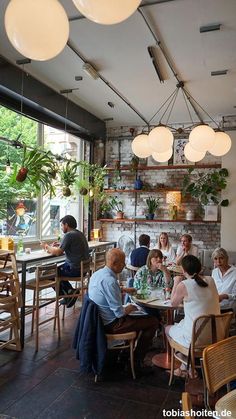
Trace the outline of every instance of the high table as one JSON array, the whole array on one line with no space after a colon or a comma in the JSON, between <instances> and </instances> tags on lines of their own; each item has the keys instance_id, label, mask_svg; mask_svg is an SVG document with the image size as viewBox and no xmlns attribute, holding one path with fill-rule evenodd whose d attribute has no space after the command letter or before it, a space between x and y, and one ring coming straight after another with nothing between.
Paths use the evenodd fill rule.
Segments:
<instances>
[{"instance_id":1,"label":"high table","mask_svg":"<svg viewBox=\"0 0 236 419\"><path fill-rule=\"evenodd\" d=\"M25 333L25 305L26 283L26 276L27 268L34 266L39 263L43 261L47 262L49 259L51 263L55 262L57 263L65 261L65 255L59 256L54 256L50 254L43 250L36 250L28 254L24 253L21 255L16 255L16 259L17 263L21 265L21 273L22 271L21 280L22 297L21 318L21 322L20 337L22 349L24 347ZM111 246L116 247L117 242L113 241L104 242L94 241L88 241L89 247L91 251L102 248Z\"/></svg>"},{"instance_id":2,"label":"high table","mask_svg":"<svg viewBox=\"0 0 236 419\"><path fill-rule=\"evenodd\" d=\"M155 308L161 310L166 310L167 312L167 325L172 325L174 321L174 311L178 308L182 308L183 306L182 305L177 307L172 306L170 300L164 300L160 298L151 298L144 300L140 300L136 298L134 298L135 301L143 305L144 306L151 308ZM170 369L170 347L167 340L167 348L166 352L157 354L153 356L152 360L153 364L159 367L166 369Z\"/></svg>"}]
</instances>

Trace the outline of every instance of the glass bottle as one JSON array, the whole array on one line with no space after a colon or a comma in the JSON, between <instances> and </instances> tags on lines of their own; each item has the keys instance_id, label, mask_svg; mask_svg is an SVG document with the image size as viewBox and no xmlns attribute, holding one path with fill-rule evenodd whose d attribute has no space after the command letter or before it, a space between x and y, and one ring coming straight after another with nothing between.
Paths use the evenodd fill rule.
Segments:
<instances>
[{"instance_id":1,"label":"glass bottle","mask_svg":"<svg viewBox=\"0 0 236 419\"><path fill-rule=\"evenodd\" d=\"M18 239L17 246L17 253L18 255L22 255L24 250L23 240L23 236L21 235L20 234Z\"/></svg>"}]
</instances>

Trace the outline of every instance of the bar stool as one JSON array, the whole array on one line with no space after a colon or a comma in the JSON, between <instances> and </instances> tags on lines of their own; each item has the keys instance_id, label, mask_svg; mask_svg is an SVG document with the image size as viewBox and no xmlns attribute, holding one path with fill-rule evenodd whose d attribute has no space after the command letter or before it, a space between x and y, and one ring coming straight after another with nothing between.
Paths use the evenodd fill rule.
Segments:
<instances>
[{"instance_id":1,"label":"bar stool","mask_svg":"<svg viewBox=\"0 0 236 419\"><path fill-rule=\"evenodd\" d=\"M98 270L104 267L105 267L106 263L106 250L103 251L95 252L93 256L92 265L92 273L93 273Z\"/></svg>"},{"instance_id":2,"label":"bar stool","mask_svg":"<svg viewBox=\"0 0 236 419\"><path fill-rule=\"evenodd\" d=\"M59 300L64 299L77 298L83 301L84 295L87 290L88 290L88 286L90 278L91 264L91 258L88 259L84 261L81 261L80 265L80 269L81 275L77 277L70 277L62 276L58 277L59 291L60 289L60 285L61 281L65 281L74 282L76 283L77 290L78 291L72 294L59 295ZM64 321L65 315L65 304L63 307L63 314L62 318Z\"/></svg>"},{"instance_id":3,"label":"bar stool","mask_svg":"<svg viewBox=\"0 0 236 419\"><path fill-rule=\"evenodd\" d=\"M52 264L50 265L45 265L37 266L35 273L35 278L27 282L26 288L33 291L33 305L26 305L26 307L32 308L32 323L31 332L34 333L34 326L36 330L35 341L35 351L38 351L39 345L39 327L44 324L54 319L54 330L57 322L58 336L60 340L60 329L59 306L59 282L57 279L57 264ZM40 312L40 302L44 302L43 306L44 305L52 303L55 303L55 310L54 315L44 320L40 321L39 310ZM41 295L43 290L47 290L53 287L55 289L56 295L51 297Z\"/></svg>"}]
</instances>

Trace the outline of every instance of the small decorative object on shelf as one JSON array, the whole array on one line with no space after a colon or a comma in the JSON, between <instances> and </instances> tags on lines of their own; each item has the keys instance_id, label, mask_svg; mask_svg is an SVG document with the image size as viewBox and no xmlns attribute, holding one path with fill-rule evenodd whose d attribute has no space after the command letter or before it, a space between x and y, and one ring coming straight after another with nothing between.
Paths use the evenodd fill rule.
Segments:
<instances>
[{"instance_id":1,"label":"small decorative object on shelf","mask_svg":"<svg viewBox=\"0 0 236 419\"><path fill-rule=\"evenodd\" d=\"M166 195L166 203L169 204L169 208L168 210L169 216L171 220L176 220L177 218L178 208L181 202L181 192L179 191L168 191Z\"/></svg>"},{"instance_id":2,"label":"small decorative object on shelf","mask_svg":"<svg viewBox=\"0 0 236 419\"><path fill-rule=\"evenodd\" d=\"M134 189L139 190L141 190L143 187L143 183L139 175L138 177L135 181L134 185Z\"/></svg>"},{"instance_id":3,"label":"small decorative object on shelf","mask_svg":"<svg viewBox=\"0 0 236 419\"><path fill-rule=\"evenodd\" d=\"M192 210L188 210L186 213L186 220L190 221L193 220L194 220L194 211Z\"/></svg>"},{"instance_id":4,"label":"small decorative object on shelf","mask_svg":"<svg viewBox=\"0 0 236 419\"><path fill-rule=\"evenodd\" d=\"M218 219L218 205L210 204L205 206L204 207L205 212L204 217L204 221L217 221Z\"/></svg>"},{"instance_id":5,"label":"small decorative object on shelf","mask_svg":"<svg viewBox=\"0 0 236 419\"><path fill-rule=\"evenodd\" d=\"M148 213L146 215L146 219L151 220L155 219L154 218L155 212L159 205L159 198L154 198L150 197L146 199L146 203L148 208Z\"/></svg>"}]
</instances>

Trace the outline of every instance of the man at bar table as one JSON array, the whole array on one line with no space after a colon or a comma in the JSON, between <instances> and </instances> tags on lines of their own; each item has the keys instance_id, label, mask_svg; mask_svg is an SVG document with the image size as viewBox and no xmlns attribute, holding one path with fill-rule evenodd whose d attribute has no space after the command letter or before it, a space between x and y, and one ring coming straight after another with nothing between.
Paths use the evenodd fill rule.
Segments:
<instances>
[{"instance_id":1,"label":"man at bar table","mask_svg":"<svg viewBox=\"0 0 236 419\"><path fill-rule=\"evenodd\" d=\"M55 256L62 256L65 252L66 258L64 263L58 267L58 276L72 277L71 278L80 276L80 265L81 261L89 259L89 249L87 240L83 233L77 229L77 223L75 219L72 215L66 215L60 220L62 229L64 236L61 243L55 242L51 245L44 243L42 245L45 251ZM72 298L66 298L61 304L66 304L68 308L73 306L76 301L76 297L73 297L73 293L78 293L72 286L69 281L63 281L63 279L60 283L60 289L59 291L60 295L72 295Z\"/></svg>"},{"instance_id":2,"label":"man at bar table","mask_svg":"<svg viewBox=\"0 0 236 419\"><path fill-rule=\"evenodd\" d=\"M104 325L106 333L116 334L134 331L138 332L142 331L135 353L136 359L136 369L138 373L151 372L146 370L143 363L145 355L151 343L160 322L154 317L145 314L137 317L132 317L132 312L137 311L137 307L131 303L126 306L122 305L121 291L117 280L117 276L123 269L125 265L125 253L119 249L110 249L106 256L106 266L93 274L90 280L88 292L89 294L89 298L98 306L100 315Z\"/></svg>"}]
</instances>

